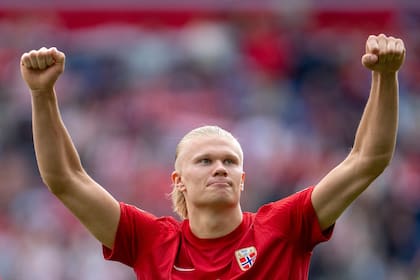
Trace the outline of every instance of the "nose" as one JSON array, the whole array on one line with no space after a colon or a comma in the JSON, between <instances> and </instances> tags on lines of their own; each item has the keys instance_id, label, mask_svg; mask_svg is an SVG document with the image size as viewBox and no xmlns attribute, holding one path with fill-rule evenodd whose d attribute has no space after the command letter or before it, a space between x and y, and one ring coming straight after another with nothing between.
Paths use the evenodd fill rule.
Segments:
<instances>
[{"instance_id":1,"label":"nose","mask_svg":"<svg viewBox=\"0 0 420 280\"><path fill-rule=\"evenodd\" d=\"M215 166L213 173L213 176L222 176L226 177L228 173L227 172L226 168L223 163L222 161L216 161Z\"/></svg>"}]
</instances>

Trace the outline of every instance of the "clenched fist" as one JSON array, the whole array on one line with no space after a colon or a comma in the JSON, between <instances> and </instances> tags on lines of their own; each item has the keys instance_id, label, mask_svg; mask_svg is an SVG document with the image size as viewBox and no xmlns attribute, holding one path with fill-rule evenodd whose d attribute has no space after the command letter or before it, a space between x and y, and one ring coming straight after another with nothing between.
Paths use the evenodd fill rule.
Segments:
<instances>
[{"instance_id":1,"label":"clenched fist","mask_svg":"<svg viewBox=\"0 0 420 280\"><path fill-rule=\"evenodd\" d=\"M383 34L376 36L372 35L367 39L366 46L366 53L362 57L362 64L370 70L382 73L386 73L397 72L400 68L404 61L405 57L405 49L404 44L402 40L391 36L388 37Z\"/></svg>"},{"instance_id":2,"label":"clenched fist","mask_svg":"<svg viewBox=\"0 0 420 280\"><path fill-rule=\"evenodd\" d=\"M65 61L65 55L54 47L48 49L44 47L38 50L33 50L22 55L20 68L23 79L33 93L40 93L53 90L54 85L60 74L64 71Z\"/></svg>"}]
</instances>

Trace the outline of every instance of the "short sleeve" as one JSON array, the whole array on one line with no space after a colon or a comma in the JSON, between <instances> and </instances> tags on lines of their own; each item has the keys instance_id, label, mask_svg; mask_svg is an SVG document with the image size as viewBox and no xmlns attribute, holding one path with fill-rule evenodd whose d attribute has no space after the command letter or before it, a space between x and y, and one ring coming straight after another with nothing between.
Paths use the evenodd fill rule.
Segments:
<instances>
[{"instance_id":1,"label":"short sleeve","mask_svg":"<svg viewBox=\"0 0 420 280\"><path fill-rule=\"evenodd\" d=\"M312 251L314 246L331 238L333 230L333 226L326 230L322 231L314 208L312 203L311 196L314 187L309 187L285 198L275 202L265 205L257 212L257 216L273 231L283 238L287 239L294 243L304 251Z\"/></svg>"},{"instance_id":2,"label":"short sleeve","mask_svg":"<svg viewBox=\"0 0 420 280\"><path fill-rule=\"evenodd\" d=\"M312 250L318 243L324 242L330 239L332 235L333 231L334 225L326 230L322 231L317 215L313 206L311 197L314 187L310 187L301 192L297 194L298 200L298 204L303 205L300 207L294 207L293 212L295 219L301 222L296 222L297 227L296 228L301 234L296 233L296 236L301 236L301 240L306 240L309 242L303 242L306 246L308 250Z\"/></svg>"},{"instance_id":3,"label":"short sleeve","mask_svg":"<svg viewBox=\"0 0 420 280\"><path fill-rule=\"evenodd\" d=\"M148 254L152 249L155 244L163 234L167 234L168 232L167 228L171 227L176 231L177 223L174 219L169 217L165 218L159 218L134 206L120 202L121 214L113 248L111 249L103 245L103 254L105 259L121 262L133 268L138 259Z\"/></svg>"}]
</instances>

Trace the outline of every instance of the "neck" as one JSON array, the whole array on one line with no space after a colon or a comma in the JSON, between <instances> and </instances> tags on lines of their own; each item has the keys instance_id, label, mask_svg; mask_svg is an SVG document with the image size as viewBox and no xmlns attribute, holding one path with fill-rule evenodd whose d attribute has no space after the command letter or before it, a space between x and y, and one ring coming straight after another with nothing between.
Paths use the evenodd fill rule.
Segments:
<instances>
[{"instance_id":1,"label":"neck","mask_svg":"<svg viewBox=\"0 0 420 280\"><path fill-rule=\"evenodd\" d=\"M239 226L242 221L242 212L239 205L232 209L226 209L223 211L216 211L212 210L204 211L201 209L198 211L193 211L189 213L189 222L191 230L196 237L204 239L209 239L221 237L226 235L230 233Z\"/></svg>"}]
</instances>

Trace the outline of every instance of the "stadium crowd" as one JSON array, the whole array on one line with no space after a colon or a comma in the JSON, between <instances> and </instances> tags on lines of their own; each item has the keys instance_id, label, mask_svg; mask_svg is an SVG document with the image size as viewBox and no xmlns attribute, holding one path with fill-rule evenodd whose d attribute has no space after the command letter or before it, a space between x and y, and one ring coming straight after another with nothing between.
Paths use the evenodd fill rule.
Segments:
<instances>
[{"instance_id":1,"label":"stadium crowd","mask_svg":"<svg viewBox=\"0 0 420 280\"><path fill-rule=\"evenodd\" d=\"M215 20L193 20L181 26L161 25L158 20L140 24L111 23L87 28L68 29L52 14L40 17L0 18L0 204L0 277L4 280L134 279L132 272L121 265L103 261L100 246L47 190L39 178L33 150L31 126L30 97L20 76L18 63L21 54L30 49L55 46L66 53L66 69L59 81L57 90L63 117L89 173L119 200L134 204L157 215L172 215L170 201L165 195L171 191L170 175L173 165L175 147L181 136L192 128L204 124L217 124L230 130L239 138L245 152L246 190L241 197L244 211L255 211L262 203L278 199L315 183L347 154L352 144L354 133L368 95L370 74L360 62L368 29L359 27L314 27L310 17L300 20L287 16L257 17L232 17ZM406 62L400 74L400 124L396 154L390 166L338 221L332 240L316 248L311 267L310 279L393 280L420 279L420 54L420 40L414 23L410 21L382 31L404 38L408 53Z\"/></svg>"}]
</instances>

